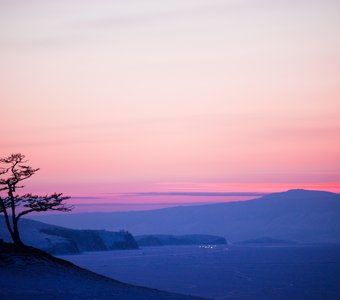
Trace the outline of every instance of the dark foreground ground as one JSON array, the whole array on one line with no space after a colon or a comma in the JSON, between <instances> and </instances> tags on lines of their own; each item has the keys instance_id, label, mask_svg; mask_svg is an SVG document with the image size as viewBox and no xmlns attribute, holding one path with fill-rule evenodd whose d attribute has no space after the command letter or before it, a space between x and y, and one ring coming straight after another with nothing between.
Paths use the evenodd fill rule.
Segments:
<instances>
[{"instance_id":1,"label":"dark foreground ground","mask_svg":"<svg viewBox=\"0 0 340 300\"><path fill-rule=\"evenodd\" d=\"M138 250L99 252L72 256L63 256L68 260L101 274L133 284L141 285L168 291L219 299L259 300L268 299L297 299L318 299L336 300L340 299L340 245L249 245L235 246L220 245L211 247L187 246L146 247Z\"/></svg>"},{"instance_id":2,"label":"dark foreground ground","mask_svg":"<svg viewBox=\"0 0 340 300\"><path fill-rule=\"evenodd\" d=\"M157 300L161 299L172 300L192 300L199 298L163 292L157 290L129 285L94 273L78 267L66 261L54 257L34 248L18 248L11 244L0 243L0 299L7 300L17 300L52 299L56 300L71 299L88 299L143 300Z\"/></svg>"}]
</instances>

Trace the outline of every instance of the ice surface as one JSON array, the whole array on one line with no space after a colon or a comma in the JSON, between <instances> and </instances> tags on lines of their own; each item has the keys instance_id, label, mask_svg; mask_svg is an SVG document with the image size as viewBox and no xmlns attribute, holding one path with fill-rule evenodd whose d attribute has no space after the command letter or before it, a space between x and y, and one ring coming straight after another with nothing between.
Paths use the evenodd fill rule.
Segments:
<instances>
[{"instance_id":1,"label":"ice surface","mask_svg":"<svg viewBox=\"0 0 340 300\"><path fill-rule=\"evenodd\" d=\"M146 286L163 290L218 299L316 299L340 299L340 245L302 245L248 246L206 245L204 246L178 246L148 247L137 250L101 252L93 252L80 255L62 256L66 259L101 274L133 284Z\"/></svg>"}]
</instances>

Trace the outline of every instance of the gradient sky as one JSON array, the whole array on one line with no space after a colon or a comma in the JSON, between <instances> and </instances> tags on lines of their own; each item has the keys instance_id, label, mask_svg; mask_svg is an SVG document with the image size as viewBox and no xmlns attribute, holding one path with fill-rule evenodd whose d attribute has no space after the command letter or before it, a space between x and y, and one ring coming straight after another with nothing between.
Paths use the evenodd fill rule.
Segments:
<instances>
[{"instance_id":1,"label":"gradient sky","mask_svg":"<svg viewBox=\"0 0 340 300\"><path fill-rule=\"evenodd\" d=\"M0 45L1 157L16 151L23 153L30 159L31 166L41 167L41 171L27 183L27 188L41 192L61 192L76 196L74 203L86 204L86 209L113 210L112 203L186 203L235 200L242 196L205 196L145 194L132 195L127 193L163 192L255 192L262 193L298 188L320 189L340 192L340 2L333 0L318 1L308 0L281 1L259 0L163 0L115 0L111 1L61 0L0 0Z\"/></svg>"}]
</instances>

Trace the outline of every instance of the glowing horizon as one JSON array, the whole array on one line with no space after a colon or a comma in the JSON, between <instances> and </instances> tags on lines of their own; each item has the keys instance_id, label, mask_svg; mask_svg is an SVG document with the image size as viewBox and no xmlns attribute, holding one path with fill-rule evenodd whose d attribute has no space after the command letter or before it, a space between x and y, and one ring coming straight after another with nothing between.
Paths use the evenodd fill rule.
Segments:
<instances>
[{"instance_id":1,"label":"glowing horizon","mask_svg":"<svg viewBox=\"0 0 340 300\"><path fill-rule=\"evenodd\" d=\"M232 0L228 1L188 0L160 1L153 0L101 1L14 1L2 0L0 4L1 104L0 157L17 152L25 154L31 165L42 169L26 185L28 190L45 193L54 191L73 196L95 197L104 193L120 193L221 192L243 192L258 193L279 192L294 188L315 189L340 193L340 42L339 1L306 1ZM160 195L147 198L129 199L127 203L164 203ZM165 201L176 203L196 203L197 199L176 197ZM215 198L201 201L213 202Z\"/></svg>"}]
</instances>

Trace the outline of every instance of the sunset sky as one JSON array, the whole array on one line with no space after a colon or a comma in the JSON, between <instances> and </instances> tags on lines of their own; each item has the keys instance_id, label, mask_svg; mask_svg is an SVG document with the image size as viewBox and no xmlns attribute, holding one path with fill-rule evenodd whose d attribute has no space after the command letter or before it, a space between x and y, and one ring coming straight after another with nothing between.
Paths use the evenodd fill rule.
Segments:
<instances>
[{"instance_id":1,"label":"sunset sky","mask_svg":"<svg viewBox=\"0 0 340 300\"><path fill-rule=\"evenodd\" d=\"M161 207L169 205L249 199L264 193L297 188L306 188L340 192L340 1L288 0L215 0L115 0L111 1L63 0L0 0L0 97L1 105L0 148L2 157L17 151L25 154L31 165L42 169L26 185L28 190L44 193L58 191L75 197L70 202L78 204L76 211Z\"/></svg>"}]
</instances>

